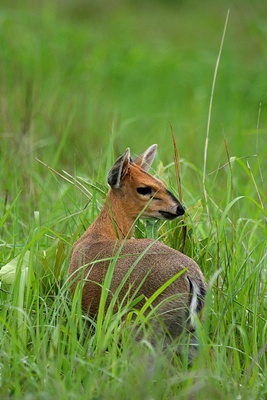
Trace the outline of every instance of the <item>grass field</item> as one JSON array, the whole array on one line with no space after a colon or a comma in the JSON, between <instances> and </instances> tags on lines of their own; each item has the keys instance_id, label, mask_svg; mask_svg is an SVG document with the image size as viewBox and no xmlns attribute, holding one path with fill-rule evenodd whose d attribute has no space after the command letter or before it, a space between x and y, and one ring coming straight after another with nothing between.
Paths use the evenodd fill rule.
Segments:
<instances>
[{"instance_id":1,"label":"grass field","mask_svg":"<svg viewBox=\"0 0 267 400\"><path fill-rule=\"evenodd\" d=\"M210 399L263 400L267 398L267 297L267 211L266 207L267 159L267 7L264 1L235 0L226 2L168 1L93 0L29 2L2 0L0 7L0 345L0 399L141 399ZM173 129L180 154L183 202L188 210L185 220L187 231L185 252L198 262L209 284L209 288L203 324L198 326L197 334L200 344L200 354L191 368L175 355L173 360L161 351L155 352L146 341L138 345L132 341L128 331L120 333L121 315L99 315L94 331L90 330L79 306L79 295L71 302L66 281L71 246L98 214L107 191L106 175L115 158L130 146L133 155L158 142L159 150L151 172L164 180L174 193L178 193L170 123ZM183 240L181 221L156 225L157 232L169 246L180 249ZM230 12L212 97L212 85L228 9ZM155 235L150 225L140 224L137 236ZM144 365L151 355L155 360L155 369L149 378ZM175 342L168 353L175 354Z\"/></svg>"}]
</instances>

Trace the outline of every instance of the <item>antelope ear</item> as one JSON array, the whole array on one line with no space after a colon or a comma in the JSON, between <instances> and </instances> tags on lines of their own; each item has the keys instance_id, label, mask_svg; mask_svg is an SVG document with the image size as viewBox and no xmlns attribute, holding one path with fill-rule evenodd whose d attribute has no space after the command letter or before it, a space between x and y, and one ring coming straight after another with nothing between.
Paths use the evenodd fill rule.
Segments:
<instances>
[{"instance_id":1,"label":"antelope ear","mask_svg":"<svg viewBox=\"0 0 267 400\"><path fill-rule=\"evenodd\" d=\"M121 181L126 174L129 168L130 162L130 150L131 149L127 148L124 154L117 159L114 164L110 170L108 174L108 183L112 188L116 189L120 188L121 182Z\"/></svg>"},{"instance_id":2,"label":"antelope ear","mask_svg":"<svg viewBox=\"0 0 267 400\"><path fill-rule=\"evenodd\" d=\"M146 171L148 171L155 157L157 149L157 144L154 144L151 146L134 160L133 162L138 165L143 169Z\"/></svg>"}]
</instances>

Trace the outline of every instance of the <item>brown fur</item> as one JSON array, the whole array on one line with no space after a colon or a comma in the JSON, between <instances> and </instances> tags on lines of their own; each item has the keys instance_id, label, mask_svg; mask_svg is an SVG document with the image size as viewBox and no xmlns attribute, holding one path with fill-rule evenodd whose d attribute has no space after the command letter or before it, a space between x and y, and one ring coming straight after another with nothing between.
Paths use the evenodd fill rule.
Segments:
<instances>
[{"instance_id":1,"label":"brown fur","mask_svg":"<svg viewBox=\"0 0 267 400\"><path fill-rule=\"evenodd\" d=\"M84 279L82 302L84 309L92 315L97 315L101 293L101 287L112 258L119 252L119 257L115 265L107 301L108 306L112 297L125 275L140 256L140 258L119 294L118 302L124 302L126 295L131 296L139 286L136 296L143 295L143 299L135 306L140 309L147 298L151 296L167 281L180 271L185 270L179 277L162 292L154 302L154 306L160 305L159 311L162 320L172 337L179 336L185 328L191 329L189 309L193 307L194 312L200 311L203 306L206 286L204 277L199 267L192 259L160 242L147 239L131 239L136 219L141 213L143 217L172 219L182 214L183 210L178 200L169 192L161 181L146 172L153 160L156 149L155 145L149 148L133 162L130 158L128 149L115 163L109 174L108 180L111 186L105 203L98 217L77 242L73 246L69 271L69 276L72 281L71 292L75 290L78 280ZM151 188L151 196L138 193L137 188Z\"/></svg>"}]
</instances>

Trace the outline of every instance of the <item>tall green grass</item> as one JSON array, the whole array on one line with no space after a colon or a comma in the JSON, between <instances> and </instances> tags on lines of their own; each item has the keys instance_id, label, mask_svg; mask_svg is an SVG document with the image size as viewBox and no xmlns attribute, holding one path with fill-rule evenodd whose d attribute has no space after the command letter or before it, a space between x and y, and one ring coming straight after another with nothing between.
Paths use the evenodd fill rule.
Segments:
<instances>
[{"instance_id":1,"label":"tall green grass","mask_svg":"<svg viewBox=\"0 0 267 400\"><path fill-rule=\"evenodd\" d=\"M25 2L2 2L0 8L1 39L0 50L1 107L0 130L0 268L15 258L16 274L0 284L0 397L25 399L190 399L265 399L267 395L266 334L266 256L267 252L266 169L266 35L264 13L266 6L261 2L235 1L225 5L208 2L200 5L194 1L139 3L113 1L109 2L47 2L41 5ZM170 121L173 127L180 154L183 201L187 207L185 252L198 262L209 284L203 325L196 320L200 354L192 367L176 355L178 341L170 344L168 351L152 347L146 338L137 345L130 324L125 323L123 306L114 314L109 311L105 318L102 308L95 322L83 314L80 305L81 290L71 300L66 277L71 246L97 216L107 192L106 174L114 159L128 147L136 154L154 142L159 143L159 153L151 172L163 180L177 194ZM136 237L156 237L172 247L181 249L183 242L182 223L158 223L153 227L139 220ZM206 169L203 161L212 79L228 7L230 14L216 81L210 124ZM152 358L154 369L148 374L147 366Z\"/></svg>"}]
</instances>

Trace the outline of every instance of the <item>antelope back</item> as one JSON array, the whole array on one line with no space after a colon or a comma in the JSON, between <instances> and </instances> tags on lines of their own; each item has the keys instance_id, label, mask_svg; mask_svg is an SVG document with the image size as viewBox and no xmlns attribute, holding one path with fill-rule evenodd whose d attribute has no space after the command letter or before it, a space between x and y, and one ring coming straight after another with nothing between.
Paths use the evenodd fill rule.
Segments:
<instances>
[{"instance_id":1,"label":"antelope back","mask_svg":"<svg viewBox=\"0 0 267 400\"><path fill-rule=\"evenodd\" d=\"M184 210L177 198L168 190L162 181L154 177L147 172L153 162L157 149L157 145L153 144L143 153L133 160L130 158L130 151L128 148L123 155L117 159L108 174L108 181L110 188L109 196L112 200L112 207L118 207L125 206L130 217L135 218L141 215L146 218L167 219L174 219L183 214Z\"/></svg>"}]
</instances>

